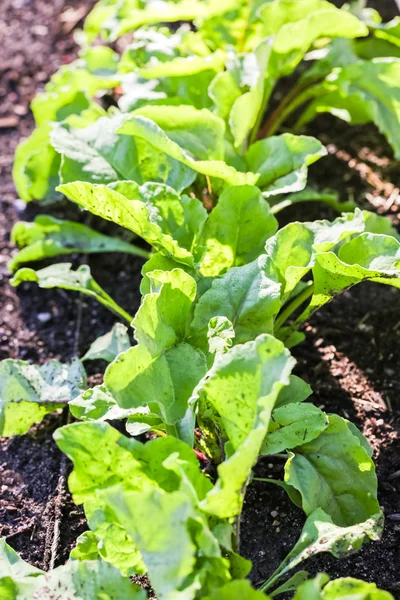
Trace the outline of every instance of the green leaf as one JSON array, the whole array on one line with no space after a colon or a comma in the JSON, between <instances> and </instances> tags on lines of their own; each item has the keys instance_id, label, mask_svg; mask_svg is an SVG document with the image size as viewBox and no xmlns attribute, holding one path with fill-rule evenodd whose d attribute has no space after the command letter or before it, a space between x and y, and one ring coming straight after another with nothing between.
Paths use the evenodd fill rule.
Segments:
<instances>
[{"instance_id":1,"label":"green leaf","mask_svg":"<svg viewBox=\"0 0 400 600\"><path fill-rule=\"evenodd\" d=\"M400 242L389 236L376 234L364 233L343 244L336 253L332 252L321 253L316 255L313 269L314 285L314 292L309 305L300 317L301 321L321 306L346 289L365 280L373 281L394 286L400 288Z\"/></svg>"},{"instance_id":2,"label":"green leaf","mask_svg":"<svg viewBox=\"0 0 400 600\"><path fill-rule=\"evenodd\" d=\"M280 390L289 383L289 376L295 361L281 343L271 336L261 335L253 342L236 346L224 354L217 355L214 365L205 378L198 387L220 416L221 424L229 441L229 457L218 468L218 480L201 505L203 510L221 518L230 518L240 514L247 481L259 454L263 441L268 429L271 412Z\"/></svg>"},{"instance_id":3,"label":"green leaf","mask_svg":"<svg viewBox=\"0 0 400 600\"><path fill-rule=\"evenodd\" d=\"M388 592L378 589L374 583L369 583L349 577L335 580L328 583L324 588L322 596L323 600L334 600L342 598L345 598L349 600L394 600L394 597Z\"/></svg>"},{"instance_id":4,"label":"green leaf","mask_svg":"<svg viewBox=\"0 0 400 600\"><path fill-rule=\"evenodd\" d=\"M4 600L17 600L17 595L19 598L19 585L23 582L27 585L34 585L36 578L43 575L43 571L29 564L19 557L17 553L9 546L4 538L0 538L0 597Z\"/></svg>"},{"instance_id":5,"label":"green leaf","mask_svg":"<svg viewBox=\"0 0 400 600\"><path fill-rule=\"evenodd\" d=\"M400 59L392 58L378 58L370 61L360 61L356 63L335 71L327 77L324 83L319 90L320 96L312 102L300 119L298 126L301 126L322 112L329 112L342 119L352 124L375 123L381 132L386 136L394 151L396 158L400 158L400 145L399 141L400 131L400 92L398 86L398 82L400 75Z\"/></svg>"},{"instance_id":6,"label":"green leaf","mask_svg":"<svg viewBox=\"0 0 400 600\"><path fill-rule=\"evenodd\" d=\"M285 482L300 492L302 508L308 516L318 508L322 508L332 519L335 524L342 526L352 526L365 521L380 510L377 498L377 482L374 464L359 440L358 436L353 435L345 420L336 415L329 415L329 427L312 441L296 448L287 462L285 468Z\"/></svg>"},{"instance_id":7,"label":"green leaf","mask_svg":"<svg viewBox=\"0 0 400 600\"><path fill-rule=\"evenodd\" d=\"M190 227L190 223L185 225L185 209L179 201L179 197L173 189L166 186L154 184L149 184L139 187L135 182L122 182L108 186L96 186L89 183L77 182L60 186L59 190L72 200L94 214L111 221L132 231L141 237L157 250L168 257L189 266L193 266L193 258L190 251L180 246L173 235L178 232L186 233L185 238L187 239L187 231ZM169 220L164 220L162 208L165 204L165 214L169 214Z\"/></svg>"},{"instance_id":8,"label":"green leaf","mask_svg":"<svg viewBox=\"0 0 400 600\"><path fill-rule=\"evenodd\" d=\"M110 332L96 339L91 345L89 349L83 357L82 360L94 360L101 359L111 363L120 353L129 349L131 345L128 333L127 334L128 329L123 325L119 323L116 323Z\"/></svg>"},{"instance_id":9,"label":"green leaf","mask_svg":"<svg viewBox=\"0 0 400 600\"><path fill-rule=\"evenodd\" d=\"M10 281L11 285L17 286L24 282L35 282L42 288L46 289L53 288L60 288L82 293L93 298L121 317L125 319L130 323L133 318L117 304L101 287L93 278L88 265L82 265L75 271L71 270L71 263L58 263L37 271L29 268L22 268L18 270Z\"/></svg>"},{"instance_id":10,"label":"green leaf","mask_svg":"<svg viewBox=\"0 0 400 600\"><path fill-rule=\"evenodd\" d=\"M282 576L305 560L322 552L328 552L337 558L341 558L359 549L362 545L370 540L380 540L383 528L383 513L379 512L365 521L346 527L341 527L333 523L331 518L322 508L317 508L308 517L304 525L299 539L293 548L267 582L262 586L262 590L269 590ZM308 600L310 596L304 596L304 600ZM300 587L298 594L302 588Z\"/></svg>"},{"instance_id":11,"label":"green leaf","mask_svg":"<svg viewBox=\"0 0 400 600\"><path fill-rule=\"evenodd\" d=\"M70 364L63 364L55 360L50 361L41 366L36 366L20 360L6 359L0 363L0 435L6 437L14 435L21 435L27 432L33 423L39 423L45 415L63 407L72 399L80 394L86 385L86 375L80 359L73 359Z\"/></svg>"},{"instance_id":12,"label":"green leaf","mask_svg":"<svg viewBox=\"0 0 400 600\"><path fill-rule=\"evenodd\" d=\"M99 118L93 123L83 127L71 127L67 122L53 129L51 136L53 146L62 156L62 160L60 173L61 183L67 183L81 180L86 182L107 184L119 180L131 180L136 181L140 184L149 181L168 183L180 191L192 183L195 175L191 170L170 158L164 154L156 153L147 142L127 135L121 135L117 133L126 117L121 114L117 113L112 115Z\"/></svg>"},{"instance_id":13,"label":"green leaf","mask_svg":"<svg viewBox=\"0 0 400 600\"><path fill-rule=\"evenodd\" d=\"M121 407L128 408L147 406L162 417L165 423L172 425L185 418L189 409L188 402L194 388L206 372L206 360L203 353L185 342L187 327L192 305L196 295L196 285L194 280L180 268L165 272L159 270L149 274L154 290L144 297L142 304L133 322L135 330L135 337L139 344L119 356L108 368L105 375L105 384Z\"/></svg>"},{"instance_id":14,"label":"green leaf","mask_svg":"<svg viewBox=\"0 0 400 600\"><path fill-rule=\"evenodd\" d=\"M268 2L262 6L258 14L263 23L263 35L271 34L271 29L275 27L271 56L268 67L268 74L274 79L291 74L314 42L321 38L332 38L339 37L351 39L368 35L368 29L365 24L349 12L335 8L330 2L316 2L312 0L280 0L280 2ZM284 24L269 13L276 10L284 14Z\"/></svg>"},{"instance_id":15,"label":"green leaf","mask_svg":"<svg viewBox=\"0 0 400 600\"><path fill-rule=\"evenodd\" d=\"M263 251L266 240L276 232L277 226L277 221L270 211L268 204L263 198L258 188L251 186L239 186L226 189L220 197L217 206L213 209L206 222L198 243L207 249L201 260L200 272L206 276L214 276L219 275L233 266L240 266L255 260Z\"/></svg>"},{"instance_id":16,"label":"green leaf","mask_svg":"<svg viewBox=\"0 0 400 600\"><path fill-rule=\"evenodd\" d=\"M268 431L261 450L261 454L266 455L276 454L288 449L310 442L319 436L328 427L328 420L326 414L318 408L312 404L293 403L275 409L272 413L271 420Z\"/></svg>"},{"instance_id":17,"label":"green leaf","mask_svg":"<svg viewBox=\"0 0 400 600\"><path fill-rule=\"evenodd\" d=\"M207 596L205 600L268 600L268 596L253 589L249 581L247 580L237 580L231 582L220 588L216 589L212 595Z\"/></svg>"},{"instance_id":18,"label":"green leaf","mask_svg":"<svg viewBox=\"0 0 400 600\"><path fill-rule=\"evenodd\" d=\"M245 55L241 67L239 86L243 88L249 87L250 89L241 95L234 101L229 114L229 124L234 140L235 147L238 148L244 143L257 122L259 115L263 108L264 88L265 74L266 74L271 54L271 44L269 38L261 42L253 52Z\"/></svg>"},{"instance_id":19,"label":"green leaf","mask_svg":"<svg viewBox=\"0 0 400 600\"><path fill-rule=\"evenodd\" d=\"M260 333L271 333L273 328L273 320L280 308L280 284L271 275L269 271L269 261L265 255L261 255L258 259L247 265L240 267L233 267L222 277L214 279L209 290L202 295L196 305L191 326L194 343L203 349L207 343L206 339L209 321L214 317L225 317L232 323L235 333L235 343L242 343L253 339Z\"/></svg>"},{"instance_id":20,"label":"green leaf","mask_svg":"<svg viewBox=\"0 0 400 600\"><path fill-rule=\"evenodd\" d=\"M11 232L11 239L21 250L10 261L8 266L11 271L15 271L21 264L61 255L66 255L79 252L85 254L104 252L122 252L147 258L149 254L144 250L117 238L113 238L99 233L85 225L69 221L63 221L47 215L38 215L32 223L20 221L15 224Z\"/></svg>"},{"instance_id":21,"label":"green leaf","mask_svg":"<svg viewBox=\"0 0 400 600\"><path fill-rule=\"evenodd\" d=\"M15 153L12 176L19 196L22 200L26 201L47 199L52 197L59 182L58 172L60 164L60 158L50 143L50 127L45 124L39 128L35 129L33 133L24 141L19 144Z\"/></svg>"},{"instance_id":22,"label":"green leaf","mask_svg":"<svg viewBox=\"0 0 400 600\"><path fill-rule=\"evenodd\" d=\"M69 486L76 503L85 503L85 512L91 529L101 541L98 545L99 551L104 560L118 567L126 575L145 572L141 554L124 527L99 495L99 490L115 489L116 484L122 486L122 490L149 493L153 488L169 492L177 491L182 485L186 487L185 499L203 498L211 486L207 478L201 473L196 455L188 446L172 437L155 439L143 444L122 435L116 430L104 423L79 423L58 429L54 435L56 442L61 449L74 463L74 470L69 479ZM147 517L143 524L144 528L152 523Z\"/></svg>"},{"instance_id":23,"label":"green leaf","mask_svg":"<svg viewBox=\"0 0 400 600\"><path fill-rule=\"evenodd\" d=\"M99 557L99 552L98 548L99 540L97 536L93 532L89 531L86 531L77 538L75 547L72 550L70 554L70 559L75 560L97 560Z\"/></svg>"},{"instance_id":24,"label":"green leaf","mask_svg":"<svg viewBox=\"0 0 400 600\"><path fill-rule=\"evenodd\" d=\"M95 420L100 421L121 419L125 419L137 412L137 409L124 409L120 408L110 392L106 388L104 385L99 385L85 391L81 394L69 402L69 407L72 414L75 418L85 421Z\"/></svg>"},{"instance_id":25,"label":"green leaf","mask_svg":"<svg viewBox=\"0 0 400 600\"><path fill-rule=\"evenodd\" d=\"M308 398L312 393L312 388L302 379L297 376L292 374L289 379L290 379L289 385L283 388L279 394L276 404L276 408L285 406L292 403L297 403L302 402Z\"/></svg>"},{"instance_id":26,"label":"green leaf","mask_svg":"<svg viewBox=\"0 0 400 600\"><path fill-rule=\"evenodd\" d=\"M80 504L97 498L97 491L121 484L124 489L134 491L148 491L156 487L169 492L179 489L183 477L189 478L199 497L203 498L211 486L210 481L201 472L197 457L189 446L173 437L157 438L143 444L131 438L128 438L106 423L93 422L89 423L77 423L57 429L53 436L58 446L74 462L74 470L69 478L69 487L76 503ZM176 472L171 454L181 463L182 472Z\"/></svg>"},{"instance_id":27,"label":"green leaf","mask_svg":"<svg viewBox=\"0 0 400 600\"><path fill-rule=\"evenodd\" d=\"M258 186L262 189L264 197L303 190L307 182L308 167L316 161L327 154L325 147L316 139L308 136L295 136L289 133L278 136L274 136L257 142L251 145L245 156L248 168L259 175Z\"/></svg>"},{"instance_id":28,"label":"green leaf","mask_svg":"<svg viewBox=\"0 0 400 600\"><path fill-rule=\"evenodd\" d=\"M158 4L156 9L151 6L142 8L136 7L123 8L118 11L114 19L110 19L111 15L107 15L110 25L110 40L114 40L125 33L138 28L142 26L161 22L168 23L198 19L207 19L224 12L236 4L236 0L208 0L205 2L202 0L183 0L177 3L175 2L163 1Z\"/></svg>"},{"instance_id":29,"label":"green leaf","mask_svg":"<svg viewBox=\"0 0 400 600\"><path fill-rule=\"evenodd\" d=\"M279 230L277 234L268 240L266 246L266 251L270 260L268 263L271 274L275 269L275 275L270 275L282 283L282 297L285 302L291 295L300 281L311 269L315 263L317 253L327 252L354 234L362 232L365 227L363 213L357 209L354 213L336 219L332 222L326 221L317 221L310 223L302 223L294 222Z\"/></svg>"},{"instance_id":30,"label":"green leaf","mask_svg":"<svg viewBox=\"0 0 400 600\"><path fill-rule=\"evenodd\" d=\"M73 598L79 598L83 600L91 600L95 598L106 597L112 600L145 600L146 596L145 592L131 582L128 578L124 578L117 569L101 561L70 561L64 565L35 577L27 577L13 582L16 589L13 596L4 596L8 599L15 598L23 598L27 600L33 600L39 597L45 600L51 600L56 597L62 600L67 600Z\"/></svg>"},{"instance_id":31,"label":"green leaf","mask_svg":"<svg viewBox=\"0 0 400 600\"><path fill-rule=\"evenodd\" d=\"M207 337L208 337L209 351L211 354L223 352L227 351L232 345L235 334L232 324L226 317L213 317L209 322Z\"/></svg>"},{"instance_id":32,"label":"green leaf","mask_svg":"<svg viewBox=\"0 0 400 600\"><path fill-rule=\"evenodd\" d=\"M187 166L201 174L221 179L230 185L256 184L257 176L251 173L240 173L223 161L224 147L223 143L225 130L224 122L210 112L204 109L199 111L189 106L149 106L144 109L138 109L122 126L118 132L144 139L155 148Z\"/></svg>"}]
</instances>

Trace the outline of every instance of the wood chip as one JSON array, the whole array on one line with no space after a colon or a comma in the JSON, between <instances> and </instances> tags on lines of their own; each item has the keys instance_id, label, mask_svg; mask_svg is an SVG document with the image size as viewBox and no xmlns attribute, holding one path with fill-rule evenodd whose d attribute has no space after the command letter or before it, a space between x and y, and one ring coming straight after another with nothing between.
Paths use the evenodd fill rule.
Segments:
<instances>
[{"instance_id":1,"label":"wood chip","mask_svg":"<svg viewBox=\"0 0 400 600\"><path fill-rule=\"evenodd\" d=\"M10 128L14 128L18 125L19 119L15 116L10 116L6 117L0 118L0 129Z\"/></svg>"}]
</instances>

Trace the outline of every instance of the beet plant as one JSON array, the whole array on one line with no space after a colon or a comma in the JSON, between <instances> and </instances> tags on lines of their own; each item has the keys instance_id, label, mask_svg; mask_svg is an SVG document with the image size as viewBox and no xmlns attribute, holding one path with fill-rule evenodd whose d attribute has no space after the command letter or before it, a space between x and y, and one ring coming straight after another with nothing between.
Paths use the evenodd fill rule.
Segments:
<instances>
[{"instance_id":1,"label":"beet plant","mask_svg":"<svg viewBox=\"0 0 400 600\"><path fill-rule=\"evenodd\" d=\"M292 572L307 558L324 551L340 558L381 537L383 524L371 447L355 425L310 403L311 387L292 373L295 361L289 350L305 338L301 328L316 310L363 280L400 287L400 240L389 220L340 201L335 193L307 188L308 167L327 153L318 139L297 133L318 113L329 112L352 123L375 122L399 154L398 20L383 25L377 12L358 6L339 10L326 0L214 1L185 0L156 3L102 0L88 17L81 38L88 45L99 35L111 42L133 30L133 39L121 56L106 46L85 46L76 62L60 70L32 103L37 129L17 150L13 173L21 199L49 201L62 194L82 209L120 227L121 236L104 235L85 225L41 215L32 223L17 223L11 237L21 250L11 259L12 285L33 281L42 288L58 287L88 295L114 312L120 320L109 333L94 341L87 353L67 366L53 360L39 367L15 359L1 362L0 434L6 436L22 434L51 411L67 409L77 421L57 429L53 439L74 465L68 484L75 502L83 506L90 529L79 538L67 564L45 574L21 560L3 540L1 548L0 594L7 598L145 598L145 592L130 584L129 577L147 574L159 600L266 598L293 591L295 600L367 599L388 600L393 597L372 584L348 578L331 581L324 573L311 580L305 571ZM274 573L256 591L246 579L252 564L240 555L240 521L246 491L254 479L253 469L260 457L278 455L285 460L283 480L257 479L282 488L307 517L300 538ZM23 264L76 253L123 252L143 259L140 307L134 317L94 280L87 264L75 269L66 261L35 270ZM343 214L333 221L293 222L280 229L275 215L291 203L321 200ZM101 357L109 363L102 384L88 389L84 362ZM272 111L273 92L280 79L293 75L294 86ZM195 28L157 25L192 20ZM133 327L133 347L125 325ZM278 136L282 124L292 126Z\"/></svg>"}]
</instances>

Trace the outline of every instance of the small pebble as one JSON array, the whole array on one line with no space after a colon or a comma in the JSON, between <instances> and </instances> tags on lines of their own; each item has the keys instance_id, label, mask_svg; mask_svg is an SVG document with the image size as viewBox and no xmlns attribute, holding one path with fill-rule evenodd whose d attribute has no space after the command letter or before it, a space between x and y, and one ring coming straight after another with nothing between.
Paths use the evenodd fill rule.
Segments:
<instances>
[{"instance_id":1,"label":"small pebble","mask_svg":"<svg viewBox=\"0 0 400 600\"><path fill-rule=\"evenodd\" d=\"M273 518L275 519L278 515L278 511L274 510L272 511L270 512L272 513L270 513Z\"/></svg>"},{"instance_id":2,"label":"small pebble","mask_svg":"<svg viewBox=\"0 0 400 600\"><path fill-rule=\"evenodd\" d=\"M50 321L52 317L50 313L48 312L44 312L42 313L38 313L37 318L41 323L46 323Z\"/></svg>"}]
</instances>

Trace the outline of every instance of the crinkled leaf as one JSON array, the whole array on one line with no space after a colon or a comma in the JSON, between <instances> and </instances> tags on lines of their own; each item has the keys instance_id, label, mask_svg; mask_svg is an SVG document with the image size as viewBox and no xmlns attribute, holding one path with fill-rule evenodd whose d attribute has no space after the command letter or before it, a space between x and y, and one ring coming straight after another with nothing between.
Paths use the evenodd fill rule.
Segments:
<instances>
[{"instance_id":1,"label":"crinkled leaf","mask_svg":"<svg viewBox=\"0 0 400 600\"><path fill-rule=\"evenodd\" d=\"M129 229L144 239L158 251L165 255L190 266L193 266L193 258L190 252L179 245L173 235L181 226L184 231L188 225L182 227L185 222L185 212L176 193L172 189L162 185L150 184L140 187L135 182L121 182L117 184L108 186L97 186L82 182L77 182L60 186L59 190L76 203L95 214ZM163 220L161 208L164 201L166 214L171 211L169 221ZM171 222L174 226L171 232Z\"/></svg>"},{"instance_id":2,"label":"crinkled leaf","mask_svg":"<svg viewBox=\"0 0 400 600\"><path fill-rule=\"evenodd\" d=\"M300 191L305 188L307 181L308 167L327 153L325 148L316 138L305 136L297 136L288 133L278 136L273 136L257 142L251 145L245 156L246 161L249 169L260 175L257 185L263 190L263 195L267 197L278 194Z\"/></svg>"},{"instance_id":3,"label":"crinkled leaf","mask_svg":"<svg viewBox=\"0 0 400 600\"><path fill-rule=\"evenodd\" d=\"M220 197L217 205L208 217L199 240L198 244L206 249L201 261L200 271L204 276L217 276L233 266L240 266L254 260L262 253L266 240L274 234L277 228L277 221L270 211L268 204L263 198L258 188L251 186L239 186L226 189Z\"/></svg>"},{"instance_id":4,"label":"crinkled leaf","mask_svg":"<svg viewBox=\"0 0 400 600\"><path fill-rule=\"evenodd\" d=\"M319 436L328 426L328 420L326 414L318 408L312 404L294 403L277 408L272 413L269 428L261 450L261 454L276 454L285 450L310 442Z\"/></svg>"},{"instance_id":5,"label":"crinkled leaf","mask_svg":"<svg viewBox=\"0 0 400 600\"><path fill-rule=\"evenodd\" d=\"M11 271L15 271L21 264L55 256L71 254L78 252L86 254L104 252L122 252L147 258L148 253L144 250L117 238L101 234L95 231L88 226L70 221L63 221L47 215L38 215L32 223L21 221L17 222L11 232L11 239L21 250L10 261L8 265Z\"/></svg>"},{"instance_id":6,"label":"crinkled leaf","mask_svg":"<svg viewBox=\"0 0 400 600\"><path fill-rule=\"evenodd\" d=\"M111 394L104 385L99 385L85 391L80 395L69 402L69 407L71 412L75 418L85 421L96 420L98 421L124 419L129 418L131 415L136 414L139 409L124 409L119 406ZM143 409L143 413L149 412Z\"/></svg>"},{"instance_id":7,"label":"crinkled leaf","mask_svg":"<svg viewBox=\"0 0 400 600\"><path fill-rule=\"evenodd\" d=\"M232 345L235 334L232 324L226 317L213 317L209 322L207 337L208 337L209 351L212 354L227 351Z\"/></svg>"},{"instance_id":8,"label":"crinkled leaf","mask_svg":"<svg viewBox=\"0 0 400 600\"><path fill-rule=\"evenodd\" d=\"M61 408L82 392L86 385L86 375L80 359L73 359L70 364L63 364L53 359L41 366L36 366L20 360L6 359L0 363L0 435L6 437L26 433L32 424L41 421L45 415Z\"/></svg>"},{"instance_id":9,"label":"crinkled leaf","mask_svg":"<svg viewBox=\"0 0 400 600\"><path fill-rule=\"evenodd\" d=\"M377 495L377 481L374 464L359 440L358 436L354 435L344 419L336 415L329 415L329 427L314 440L295 449L285 466L285 482L300 492L302 508L308 516L318 508L323 509L332 519L335 524L342 526L351 526L365 521L380 511Z\"/></svg>"}]
</instances>

